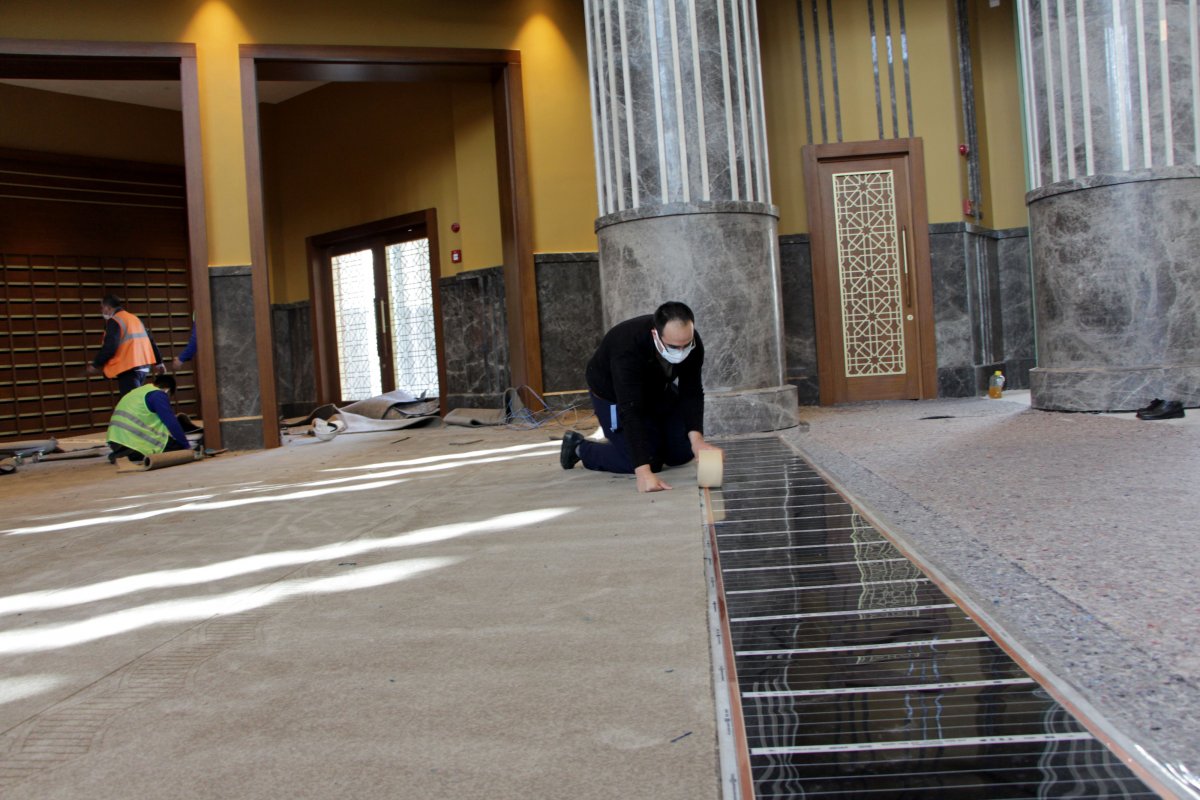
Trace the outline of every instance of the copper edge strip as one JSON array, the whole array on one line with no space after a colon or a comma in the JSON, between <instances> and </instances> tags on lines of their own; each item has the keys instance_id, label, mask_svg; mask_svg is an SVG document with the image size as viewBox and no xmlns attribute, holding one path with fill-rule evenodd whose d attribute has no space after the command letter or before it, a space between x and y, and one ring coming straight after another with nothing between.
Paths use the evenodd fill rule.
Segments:
<instances>
[{"instance_id":1,"label":"copper edge strip","mask_svg":"<svg viewBox=\"0 0 1200 800\"><path fill-rule=\"evenodd\" d=\"M713 564L714 588L727 676L726 683L728 689L733 739L739 785L737 790L741 800L756 800L750 763L749 750L744 724L741 700L723 581L720 564L711 490L705 486L702 490L705 509L705 523L708 530L709 546Z\"/></svg>"}]
</instances>

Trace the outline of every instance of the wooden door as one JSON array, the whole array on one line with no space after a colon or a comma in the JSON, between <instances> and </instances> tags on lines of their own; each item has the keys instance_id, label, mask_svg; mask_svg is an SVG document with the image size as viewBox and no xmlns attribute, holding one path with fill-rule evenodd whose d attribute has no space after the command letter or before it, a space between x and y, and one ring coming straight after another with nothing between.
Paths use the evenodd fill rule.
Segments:
<instances>
[{"instance_id":1,"label":"wooden door","mask_svg":"<svg viewBox=\"0 0 1200 800\"><path fill-rule=\"evenodd\" d=\"M876 400L932 398L936 396L936 366L923 169L919 139L806 146L804 156L808 192L820 398L822 404Z\"/></svg>"}]
</instances>

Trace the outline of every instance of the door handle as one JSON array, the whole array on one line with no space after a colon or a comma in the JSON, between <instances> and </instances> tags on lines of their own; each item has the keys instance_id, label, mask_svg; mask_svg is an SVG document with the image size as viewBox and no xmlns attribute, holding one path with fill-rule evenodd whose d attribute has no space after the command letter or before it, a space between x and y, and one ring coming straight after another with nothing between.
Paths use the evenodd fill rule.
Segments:
<instances>
[{"instance_id":1,"label":"door handle","mask_svg":"<svg viewBox=\"0 0 1200 800\"><path fill-rule=\"evenodd\" d=\"M911 309L913 305L912 294L913 296L912 281L908 261L908 254L906 230L906 226L902 225L900 230L901 238L901 254L905 285L905 306Z\"/></svg>"},{"instance_id":2,"label":"door handle","mask_svg":"<svg viewBox=\"0 0 1200 800\"><path fill-rule=\"evenodd\" d=\"M377 299L378 315L382 325L382 331L385 336L388 334L389 328L389 324L386 312L386 302L382 299Z\"/></svg>"}]
</instances>

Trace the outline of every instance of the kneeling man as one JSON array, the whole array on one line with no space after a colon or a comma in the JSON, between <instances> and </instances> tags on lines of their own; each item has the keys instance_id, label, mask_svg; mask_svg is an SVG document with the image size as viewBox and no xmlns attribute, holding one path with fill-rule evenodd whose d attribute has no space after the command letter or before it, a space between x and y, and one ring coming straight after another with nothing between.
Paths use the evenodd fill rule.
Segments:
<instances>
[{"instance_id":1,"label":"kneeling man","mask_svg":"<svg viewBox=\"0 0 1200 800\"><path fill-rule=\"evenodd\" d=\"M106 437L113 452L109 456L110 463L125 455L135 461L149 455L174 450L190 449L191 445L171 406L169 394L174 395L176 388L175 379L169 375L157 375L152 383L132 390L122 397L114 410Z\"/></svg>"},{"instance_id":2,"label":"kneeling man","mask_svg":"<svg viewBox=\"0 0 1200 800\"><path fill-rule=\"evenodd\" d=\"M564 437L560 459L564 469L571 469L580 460L588 469L636 475L638 492L654 492L673 488L656 474L664 467L689 463L701 449L717 449L703 438L704 395L701 378L705 349L695 329L693 312L681 302L666 302L652 315L637 317L618 324L609 331L588 364L586 374L593 407L608 442L594 442L571 430Z\"/></svg>"}]
</instances>

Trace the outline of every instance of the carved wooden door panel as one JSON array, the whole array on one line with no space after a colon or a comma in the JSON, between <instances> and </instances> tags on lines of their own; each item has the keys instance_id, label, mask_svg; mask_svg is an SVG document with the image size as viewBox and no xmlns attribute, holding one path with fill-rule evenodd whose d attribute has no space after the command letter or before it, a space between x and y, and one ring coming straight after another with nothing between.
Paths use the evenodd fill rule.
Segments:
<instances>
[{"instance_id":1,"label":"carved wooden door panel","mask_svg":"<svg viewBox=\"0 0 1200 800\"><path fill-rule=\"evenodd\" d=\"M917 180L911 140L806 147L806 170L808 178L820 397L823 404L888 399L913 399L937 396L928 239L922 180ZM895 152L897 144L905 145L904 152ZM871 153L872 147L886 152Z\"/></svg>"}]
</instances>

